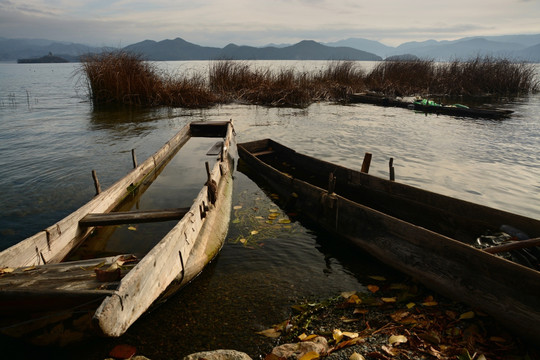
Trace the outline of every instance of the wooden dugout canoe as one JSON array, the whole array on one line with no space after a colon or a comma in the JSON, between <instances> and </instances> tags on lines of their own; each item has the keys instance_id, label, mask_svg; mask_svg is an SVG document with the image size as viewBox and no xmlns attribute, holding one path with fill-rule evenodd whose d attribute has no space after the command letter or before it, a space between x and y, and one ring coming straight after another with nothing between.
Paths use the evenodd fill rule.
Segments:
<instances>
[{"instance_id":1,"label":"wooden dugout canoe","mask_svg":"<svg viewBox=\"0 0 540 360\"><path fill-rule=\"evenodd\" d=\"M350 94L348 98L348 103L364 103L387 107L400 107L426 113L430 113L460 117L482 118L491 119L504 119L510 117L513 112L512 110L507 110L491 108L475 108L451 106L437 106L425 105L414 102L403 101L393 98L383 96L360 94Z\"/></svg>"},{"instance_id":2,"label":"wooden dugout canoe","mask_svg":"<svg viewBox=\"0 0 540 360\"><path fill-rule=\"evenodd\" d=\"M90 333L114 337L122 335L158 298L171 293L194 278L217 254L222 246L229 226L234 164L233 154L236 150L232 121L219 122L195 122L188 124L152 156L135 168L128 174L73 213L46 229L0 253L0 331L6 335L27 338L38 344L64 344L81 338ZM209 154L212 163L205 162L209 181L201 183L201 188L191 206L187 208L148 211L116 212L117 208L135 193L142 193L175 155L192 137L216 137L222 139ZM86 241L97 225L106 230L114 224L172 220L178 221L164 237L156 240L156 245L139 260L128 254L78 261L64 261L69 254Z\"/></svg>"},{"instance_id":3,"label":"wooden dugout canoe","mask_svg":"<svg viewBox=\"0 0 540 360\"><path fill-rule=\"evenodd\" d=\"M380 178L301 154L274 141L267 139L237 145L240 159L248 165L247 171L257 178L263 178L279 196L284 205L297 211L301 218L336 233L383 262L415 278L430 288L448 297L468 304L489 314L520 335L540 342L540 272L473 247L477 237L488 231L497 231L501 225L509 225L535 238L540 237L540 221L450 197Z\"/></svg>"}]
</instances>

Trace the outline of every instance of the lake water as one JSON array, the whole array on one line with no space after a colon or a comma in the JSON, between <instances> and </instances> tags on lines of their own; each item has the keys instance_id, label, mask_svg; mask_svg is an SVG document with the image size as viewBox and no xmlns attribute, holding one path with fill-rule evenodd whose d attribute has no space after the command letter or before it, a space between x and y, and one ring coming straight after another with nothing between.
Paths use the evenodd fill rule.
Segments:
<instances>
[{"instance_id":1,"label":"lake water","mask_svg":"<svg viewBox=\"0 0 540 360\"><path fill-rule=\"evenodd\" d=\"M370 174L388 178L388 159L393 156L397 181L534 218L540 218L540 93L515 99L500 106L515 112L508 120L489 120L418 114L407 109L385 108L362 104L346 106L318 102L305 109L281 109L233 104L201 110L173 109L93 109L86 96L86 90L76 74L78 64L24 64L0 63L0 249L6 248L59 220L89 200L95 194L90 170L97 170L102 188L106 188L131 169L131 149L135 148L140 162L154 152L186 123L199 120L234 120L238 143L269 137L299 151L359 170L365 151L373 154ZM46 350L56 357L103 358L115 344L128 342L138 346L140 353L153 359L178 357L197 351L231 347L255 356L269 347L272 342L254 333L287 319L291 306L301 300L330 296L342 291L358 290L367 284L368 275L400 276L367 256L354 256L332 243L328 236L305 228L298 223L262 228L252 221L249 209L256 208L261 212L280 211L270 196L238 170L235 174L233 213L227 242L217 259L188 287L139 321L121 339L99 339L62 350ZM208 71L209 62L170 62L159 64L170 72ZM325 62L263 62L255 66L295 66L302 70L325 66ZM252 230L260 231L256 236L248 236Z\"/></svg>"}]
</instances>

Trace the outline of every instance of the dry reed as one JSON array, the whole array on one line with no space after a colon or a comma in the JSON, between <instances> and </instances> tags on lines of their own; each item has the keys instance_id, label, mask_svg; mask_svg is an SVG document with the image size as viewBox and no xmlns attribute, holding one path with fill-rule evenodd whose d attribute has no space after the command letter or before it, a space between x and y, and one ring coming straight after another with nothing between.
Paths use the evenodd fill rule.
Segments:
<instances>
[{"instance_id":1,"label":"dry reed","mask_svg":"<svg viewBox=\"0 0 540 360\"><path fill-rule=\"evenodd\" d=\"M154 64L143 60L140 56L123 51L89 56L82 61L81 72L85 76L90 96L94 104L113 103L149 106L207 107L214 104L236 102L271 106L294 107L305 107L316 101L347 101L350 94L370 90L389 96L424 96L435 94L442 96L473 96L484 95L507 96L539 91L540 87L532 64L512 62L506 59L478 58L467 61L455 61L448 63L437 63L432 60L394 61L382 61L367 73L359 67L359 63L350 61L331 61L322 70L309 72L286 69L254 68L247 62L227 60L211 61L207 78L201 74L189 77L162 74Z\"/></svg>"}]
</instances>

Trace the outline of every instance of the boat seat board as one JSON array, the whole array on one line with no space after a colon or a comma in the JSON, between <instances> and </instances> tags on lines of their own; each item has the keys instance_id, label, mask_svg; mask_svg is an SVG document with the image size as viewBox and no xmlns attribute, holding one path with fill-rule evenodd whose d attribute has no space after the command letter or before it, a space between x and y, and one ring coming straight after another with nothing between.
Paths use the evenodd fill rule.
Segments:
<instances>
[{"instance_id":1,"label":"boat seat board","mask_svg":"<svg viewBox=\"0 0 540 360\"><path fill-rule=\"evenodd\" d=\"M84 227L97 226L117 225L126 224L140 223L157 222L175 220L181 220L189 210L187 207L183 208L156 210L147 210L122 212L102 213L91 213L82 218L79 222L79 225Z\"/></svg>"},{"instance_id":2,"label":"boat seat board","mask_svg":"<svg viewBox=\"0 0 540 360\"><path fill-rule=\"evenodd\" d=\"M72 261L60 263L35 266L17 268L9 272L5 272L0 275L0 293L4 295L11 292L25 292L34 294L47 293L92 292L100 292L111 293L114 288L118 285L119 281L102 282L97 280L95 269L99 269L106 270L120 259L135 258L130 254L118 256L86 260ZM128 266L121 266L121 275L125 275L136 263L131 261Z\"/></svg>"}]
</instances>

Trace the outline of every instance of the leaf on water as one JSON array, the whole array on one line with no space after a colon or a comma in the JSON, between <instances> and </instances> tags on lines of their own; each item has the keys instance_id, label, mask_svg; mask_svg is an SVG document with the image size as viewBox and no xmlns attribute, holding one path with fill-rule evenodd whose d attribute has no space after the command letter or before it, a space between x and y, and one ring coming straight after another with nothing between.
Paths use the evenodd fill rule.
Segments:
<instances>
[{"instance_id":1,"label":"leaf on water","mask_svg":"<svg viewBox=\"0 0 540 360\"><path fill-rule=\"evenodd\" d=\"M353 314L366 314L370 311L366 309L361 309L357 308L353 311Z\"/></svg>"},{"instance_id":2,"label":"leaf on water","mask_svg":"<svg viewBox=\"0 0 540 360\"><path fill-rule=\"evenodd\" d=\"M270 338L276 338L280 336L281 334L281 332L273 328L272 328L270 329L269 329L258 332L256 333Z\"/></svg>"},{"instance_id":3,"label":"leaf on water","mask_svg":"<svg viewBox=\"0 0 540 360\"><path fill-rule=\"evenodd\" d=\"M393 335L389 338L388 342L391 346L396 345L401 343L405 343L408 341L406 337L402 335Z\"/></svg>"},{"instance_id":4,"label":"leaf on water","mask_svg":"<svg viewBox=\"0 0 540 360\"><path fill-rule=\"evenodd\" d=\"M469 312L464 313L460 315L459 320L467 319L471 319L474 318L475 314L473 311L469 311Z\"/></svg>"},{"instance_id":5,"label":"leaf on water","mask_svg":"<svg viewBox=\"0 0 540 360\"><path fill-rule=\"evenodd\" d=\"M494 342L503 343L501 342L506 342L506 339L502 337L494 336L492 336L488 339Z\"/></svg>"},{"instance_id":6,"label":"leaf on water","mask_svg":"<svg viewBox=\"0 0 540 360\"><path fill-rule=\"evenodd\" d=\"M252 230L250 234L253 235L255 235L259 233L257 230Z\"/></svg>"},{"instance_id":7,"label":"leaf on water","mask_svg":"<svg viewBox=\"0 0 540 360\"><path fill-rule=\"evenodd\" d=\"M128 230L132 231L136 231L137 229L137 228L133 226L129 226L128 229Z\"/></svg>"},{"instance_id":8,"label":"leaf on water","mask_svg":"<svg viewBox=\"0 0 540 360\"><path fill-rule=\"evenodd\" d=\"M242 238L238 241L244 245L246 245L247 241L245 238Z\"/></svg>"},{"instance_id":9,"label":"leaf on water","mask_svg":"<svg viewBox=\"0 0 540 360\"><path fill-rule=\"evenodd\" d=\"M379 287L376 285L368 285L367 287L369 291L371 291L373 293L377 292L378 290L379 292Z\"/></svg>"},{"instance_id":10,"label":"leaf on water","mask_svg":"<svg viewBox=\"0 0 540 360\"><path fill-rule=\"evenodd\" d=\"M362 355L356 352L354 352L349 358L349 360L365 360L365 357Z\"/></svg>"},{"instance_id":11,"label":"leaf on water","mask_svg":"<svg viewBox=\"0 0 540 360\"><path fill-rule=\"evenodd\" d=\"M314 351L311 351L306 353L299 358L299 360L311 360L316 359L320 357L320 354Z\"/></svg>"},{"instance_id":12,"label":"leaf on water","mask_svg":"<svg viewBox=\"0 0 540 360\"><path fill-rule=\"evenodd\" d=\"M14 268L6 267L5 268L1 268L0 270L0 274L9 273L13 272L15 270Z\"/></svg>"},{"instance_id":13,"label":"leaf on water","mask_svg":"<svg viewBox=\"0 0 540 360\"><path fill-rule=\"evenodd\" d=\"M435 301L430 301L432 302L425 302L421 304L424 306L435 306L439 304Z\"/></svg>"},{"instance_id":14,"label":"leaf on water","mask_svg":"<svg viewBox=\"0 0 540 360\"><path fill-rule=\"evenodd\" d=\"M386 303L394 303L396 302L396 298L394 297L385 297L381 298L382 301Z\"/></svg>"},{"instance_id":15,"label":"leaf on water","mask_svg":"<svg viewBox=\"0 0 540 360\"><path fill-rule=\"evenodd\" d=\"M411 302L409 303L405 306L409 309L413 308L416 304L413 302Z\"/></svg>"},{"instance_id":16,"label":"leaf on water","mask_svg":"<svg viewBox=\"0 0 540 360\"><path fill-rule=\"evenodd\" d=\"M237 205L232 208L235 210L237 210L242 209L242 205Z\"/></svg>"},{"instance_id":17,"label":"leaf on water","mask_svg":"<svg viewBox=\"0 0 540 360\"><path fill-rule=\"evenodd\" d=\"M386 278L382 276L378 276L374 275L376 276L368 276L372 279L379 281L386 281Z\"/></svg>"}]
</instances>

